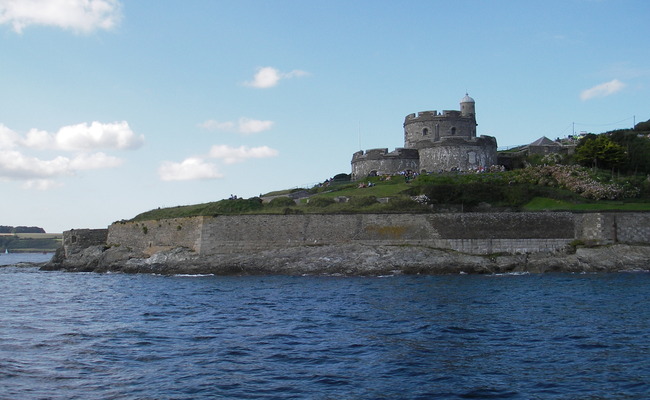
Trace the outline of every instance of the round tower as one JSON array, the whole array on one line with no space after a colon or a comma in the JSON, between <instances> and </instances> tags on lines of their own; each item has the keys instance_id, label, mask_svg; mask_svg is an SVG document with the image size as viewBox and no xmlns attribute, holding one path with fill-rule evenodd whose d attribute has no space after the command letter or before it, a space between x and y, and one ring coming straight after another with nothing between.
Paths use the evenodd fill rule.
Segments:
<instances>
[{"instance_id":1,"label":"round tower","mask_svg":"<svg viewBox=\"0 0 650 400\"><path fill-rule=\"evenodd\" d=\"M461 99L460 103L460 107L461 115L464 116L475 116L475 102L473 98L471 98L466 92L466 95Z\"/></svg>"}]
</instances>

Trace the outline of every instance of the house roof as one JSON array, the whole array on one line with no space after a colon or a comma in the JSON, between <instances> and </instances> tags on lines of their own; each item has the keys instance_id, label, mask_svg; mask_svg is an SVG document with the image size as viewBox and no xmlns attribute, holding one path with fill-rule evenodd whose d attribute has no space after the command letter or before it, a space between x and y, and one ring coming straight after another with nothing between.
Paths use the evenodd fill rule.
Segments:
<instances>
[{"instance_id":1,"label":"house roof","mask_svg":"<svg viewBox=\"0 0 650 400\"><path fill-rule=\"evenodd\" d=\"M561 146L559 143L555 142L544 136L529 144L529 146Z\"/></svg>"}]
</instances>

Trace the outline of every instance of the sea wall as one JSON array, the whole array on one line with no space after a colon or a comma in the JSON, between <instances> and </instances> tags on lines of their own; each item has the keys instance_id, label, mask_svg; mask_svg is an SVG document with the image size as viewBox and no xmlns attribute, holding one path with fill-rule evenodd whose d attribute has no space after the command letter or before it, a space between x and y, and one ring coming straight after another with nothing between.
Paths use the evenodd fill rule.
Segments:
<instances>
[{"instance_id":1,"label":"sea wall","mask_svg":"<svg viewBox=\"0 0 650 400\"><path fill-rule=\"evenodd\" d=\"M201 243L201 254L214 254L266 250L281 247L354 243L370 245L413 245L455 250L475 254L488 254L496 252L507 252L511 253L554 250L565 246L574 239L575 227L573 215L569 213L460 213L456 214L363 214L341 215L271 215L225 216L204 219Z\"/></svg>"},{"instance_id":2,"label":"sea wall","mask_svg":"<svg viewBox=\"0 0 650 400\"><path fill-rule=\"evenodd\" d=\"M201 237L204 217L195 217L193 218L181 218L135 222L117 222L109 226L106 242L111 246L124 246L135 252L140 252L149 255L176 247L184 247L199 253L201 249Z\"/></svg>"},{"instance_id":3,"label":"sea wall","mask_svg":"<svg viewBox=\"0 0 650 400\"><path fill-rule=\"evenodd\" d=\"M65 257L68 257L85 249L91 246L101 245L105 245L107 241L108 229L73 229L64 232L62 243Z\"/></svg>"},{"instance_id":4,"label":"sea wall","mask_svg":"<svg viewBox=\"0 0 650 400\"><path fill-rule=\"evenodd\" d=\"M356 243L366 245L417 246L454 250L469 254L518 253L548 252L562 249L575 240L597 245L617 243L650 244L650 213L614 213L524 212L520 213L456 213L434 214L354 214L250 215L182 218L156 221L115 223L109 227L106 242L110 246L123 246L132 251L150 255L177 247L184 247L200 255L231 254L249 251L258 251L289 247L333 245ZM81 237L84 230L66 231L66 246L71 244L71 231L77 236L75 246L86 242ZM103 239L95 237L89 244Z\"/></svg>"},{"instance_id":5,"label":"sea wall","mask_svg":"<svg viewBox=\"0 0 650 400\"><path fill-rule=\"evenodd\" d=\"M650 257L650 213L590 213L541 212L537 213L469 213L306 215L254 215L199 217L140 222L118 222L103 230L75 230L64 232L64 245L44 268L53 270L171 274L319 274L378 275L398 273L420 274L534 272L562 271L569 272L590 272L648 270Z\"/></svg>"}]
</instances>

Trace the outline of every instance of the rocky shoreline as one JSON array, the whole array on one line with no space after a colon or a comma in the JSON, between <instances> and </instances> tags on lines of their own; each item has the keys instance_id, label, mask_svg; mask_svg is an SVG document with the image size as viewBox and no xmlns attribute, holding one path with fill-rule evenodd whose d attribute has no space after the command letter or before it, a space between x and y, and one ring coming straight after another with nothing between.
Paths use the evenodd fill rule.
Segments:
<instances>
[{"instance_id":1,"label":"rocky shoreline","mask_svg":"<svg viewBox=\"0 0 650 400\"><path fill-rule=\"evenodd\" d=\"M202 256L186 248L180 247L156 253L150 256L134 253L122 247L90 246L76 253L65 256L62 249L57 252L51 261L41 267L42 270L59 270L75 272L109 272L161 274L165 275L186 274L242 275L323 275L374 276L392 274L483 274L525 272L534 273L557 272L595 272L650 271L650 246L621 244L592 247L568 248L562 251L521 254L500 254L485 256L466 254L444 249L437 249L419 246L372 246L357 244L304 246L236 254L225 254Z\"/></svg>"}]
</instances>

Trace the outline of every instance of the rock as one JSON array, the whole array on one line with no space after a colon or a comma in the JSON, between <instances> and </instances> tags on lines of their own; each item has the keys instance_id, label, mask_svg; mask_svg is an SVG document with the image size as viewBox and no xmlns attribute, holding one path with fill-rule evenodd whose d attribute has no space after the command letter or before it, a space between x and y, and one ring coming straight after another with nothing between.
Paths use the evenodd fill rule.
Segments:
<instances>
[{"instance_id":1,"label":"rock","mask_svg":"<svg viewBox=\"0 0 650 400\"><path fill-rule=\"evenodd\" d=\"M590 248L579 248L574 252L557 252L487 256L466 254L453 251L419 246L370 246L358 244L289 247L255 252L202 256L189 249L181 247L155 253L150 256L134 253L125 248L117 247L92 246L67 257L56 257L43 269L59 269L71 271L121 272L128 273L243 275L252 274L313 275L322 274L359 275L412 274L456 274L461 273L482 274L516 272L593 272L650 269L650 246L613 245Z\"/></svg>"}]
</instances>

